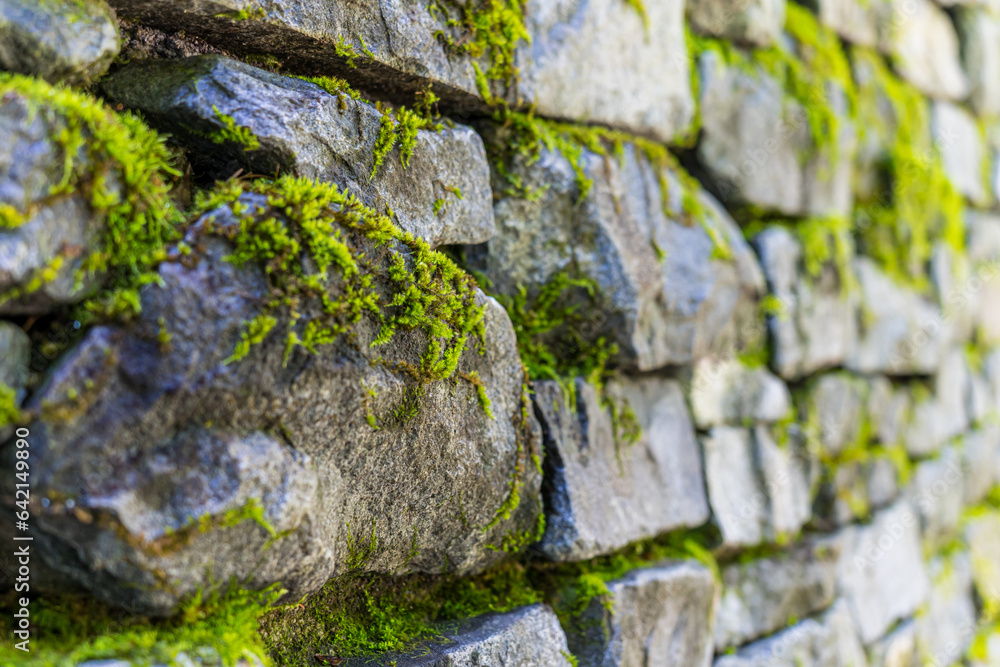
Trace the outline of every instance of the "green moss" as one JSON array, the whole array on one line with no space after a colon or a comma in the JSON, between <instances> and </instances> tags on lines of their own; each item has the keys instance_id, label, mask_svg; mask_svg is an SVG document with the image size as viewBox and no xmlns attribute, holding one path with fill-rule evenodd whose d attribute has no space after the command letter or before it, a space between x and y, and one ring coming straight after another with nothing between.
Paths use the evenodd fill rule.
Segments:
<instances>
[{"instance_id":1,"label":"green moss","mask_svg":"<svg viewBox=\"0 0 1000 667\"><path fill-rule=\"evenodd\" d=\"M136 287L155 278L152 269L167 257L167 245L179 237L178 230L182 217L169 198L169 183L179 174L171 165L172 158L162 138L129 113L117 113L88 95L19 75L0 73L0 97L11 95L26 100L31 112L42 118L51 127L57 150L62 153L63 165L61 179L49 189L48 197L58 197L71 192L84 193L94 211L102 215L105 221L100 247L84 258L77 278L96 273L107 273L106 289L100 296L89 299L75 314L75 318L85 324L94 320ZM58 270L72 255L72 249L67 249L22 286L0 294L0 303L19 298L40 288L55 277ZM135 312L139 302L133 301L128 306Z\"/></svg>"},{"instance_id":2,"label":"green moss","mask_svg":"<svg viewBox=\"0 0 1000 667\"><path fill-rule=\"evenodd\" d=\"M256 135L247 127L238 125L232 116L221 113L217 107L213 105L213 111L218 121L222 124L222 128L212 132L208 135L215 144L235 143L246 151L252 151L260 149L260 142Z\"/></svg>"},{"instance_id":3,"label":"green moss","mask_svg":"<svg viewBox=\"0 0 1000 667\"><path fill-rule=\"evenodd\" d=\"M831 265L836 268L842 294L846 295L856 288L851 263L856 251L850 220L840 216L825 216L790 221L780 220L756 220L744 225L746 237L751 238L770 226L783 226L795 235L802 248L802 258L806 274L815 280L821 277L824 267ZM784 306L779 301L775 301L770 304L780 313Z\"/></svg>"},{"instance_id":4,"label":"green moss","mask_svg":"<svg viewBox=\"0 0 1000 667\"><path fill-rule=\"evenodd\" d=\"M28 667L71 667L89 660L122 659L138 665L172 664L180 652L192 657L207 649L214 649L224 667L234 667L247 657L256 658L270 664L263 642L258 633L258 617L275 603L283 592L274 587L259 592L244 590L232 584L225 591L206 598L199 594L186 601L177 615L169 619L152 619L107 608L94 600L48 595L34 599L31 604L33 639L31 653L25 653L13 648L13 636L9 635L6 642L0 643L0 664Z\"/></svg>"},{"instance_id":5,"label":"green moss","mask_svg":"<svg viewBox=\"0 0 1000 667\"><path fill-rule=\"evenodd\" d=\"M215 15L216 18L227 18L233 21L238 22L253 20L261 20L267 17L265 9L261 7L255 7L249 6L240 10L220 13Z\"/></svg>"},{"instance_id":6,"label":"green moss","mask_svg":"<svg viewBox=\"0 0 1000 667\"><path fill-rule=\"evenodd\" d=\"M0 202L0 230L8 229L14 229L24 224L27 220L26 215L10 204Z\"/></svg>"},{"instance_id":7,"label":"green moss","mask_svg":"<svg viewBox=\"0 0 1000 667\"><path fill-rule=\"evenodd\" d=\"M0 383L0 429L19 422L21 413L19 407L16 390L4 384Z\"/></svg>"},{"instance_id":8,"label":"green moss","mask_svg":"<svg viewBox=\"0 0 1000 667\"><path fill-rule=\"evenodd\" d=\"M486 92L483 96L488 103L493 101L487 80L495 80L509 85L516 80L518 74L515 58L516 47L521 41L531 42L530 36L524 22L524 0L431 0L428 6L430 13L445 25L443 29L436 32L436 38L452 52L466 54L476 59L484 57L490 62L485 72L476 67L480 78L484 80Z\"/></svg>"},{"instance_id":9,"label":"green moss","mask_svg":"<svg viewBox=\"0 0 1000 667\"><path fill-rule=\"evenodd\" d=\"M381 113L379 133L377 137L374 153L375 158L370 178L374 179L379 167L383 164L386 157L397 143L399 143L400 161L404 169L408 167L416 144L418 130L438 131L441 127L431 119L404 107L399 107L393 110L381 103L375 103Z\"/></svg>"}]
</instances>

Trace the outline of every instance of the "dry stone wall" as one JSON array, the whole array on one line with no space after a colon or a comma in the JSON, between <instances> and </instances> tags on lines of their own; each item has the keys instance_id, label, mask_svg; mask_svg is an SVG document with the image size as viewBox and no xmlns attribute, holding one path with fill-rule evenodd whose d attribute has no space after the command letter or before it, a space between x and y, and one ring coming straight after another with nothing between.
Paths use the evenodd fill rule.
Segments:
<instances>
[{"instance_id":1,"label":"dry stone wall","mask_svg":"<svg viewBox=\"0 0 1000 667\"><path fill-rule=\"evenodd\" d=\"M1000 7L980 0L588 0L0 0L0 437L3 539L30 536L30 569L4 546L0 605L15 623L0 649L0 665L324 665L666 667L988 667L1000 664Z\"/></svg>"}]
</instances>

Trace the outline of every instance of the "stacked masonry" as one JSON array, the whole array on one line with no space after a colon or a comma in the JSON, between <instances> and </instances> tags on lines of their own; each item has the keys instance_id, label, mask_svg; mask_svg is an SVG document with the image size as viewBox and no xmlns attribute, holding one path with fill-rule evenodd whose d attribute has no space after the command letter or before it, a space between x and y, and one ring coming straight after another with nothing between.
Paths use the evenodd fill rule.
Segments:
<instances>
[{"instance_id":1,"label":"stacked masonry","mask_svg":"<svg viewBox=\"0 0 1000 667\"><path fill-rule=\"evenodd\" d=\"M63 664L275 664L512 665L788 667L1000 666L1000 6L974 0L812 0L805 7L779 0L430 0L108 0L0 0L0 427L6 486L14 480L17 426L29 429L34 592L99 601L132 617L199 619L191 605L226 585L285 591L263 623L267 652L257 640L234 657L221 644L115 648L83 633ZM350 644L333 608L323 626L314 612L337 587L405 578L414 599L445 576L474 588L500 571L517 571L537 602L469 618L428 615L441 634L420 644ZM14 531L14 489L3 487L5 533ZM569 589L544 584L568 567L578 579ZM34 664L32 658L2 647L0 664ZM408 612L382 608L365 588L371 617Z\"/></svg>"}]
</instances>

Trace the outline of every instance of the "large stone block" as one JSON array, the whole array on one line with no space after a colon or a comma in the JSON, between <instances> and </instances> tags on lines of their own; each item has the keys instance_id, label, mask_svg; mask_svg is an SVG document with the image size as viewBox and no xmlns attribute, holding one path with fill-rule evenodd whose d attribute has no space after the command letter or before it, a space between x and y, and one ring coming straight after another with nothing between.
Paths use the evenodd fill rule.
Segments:
<instances>
[{"instance_id":1,"label":"large stone block","mask_svg":"<svg viewBox=\"0 0 1000 667\"><path fill-rule=\"evenodd\" d=\"M808 388L803 404L799 406L800 417L805 424L807 435L814 440L825 456L836 457L854 445L863 446L868 443L858 441L866 434L864 421L867 395L867 387L864 380L845 373L829 373L818 377Z\"/></svg>"},{"instance_id":2,"label":"large stone block","mask_svg":"<svg viewBox=\"0 0 1000 667\"><path fill-rule=\"evenodd\" d=\"M701 429L725 425L741 425L760 422L769 423L777 422L790 416L792 407L790 394L785 383L762 367L750 367L735 359L720 359L712 357L700 360L695 364L691 386L691 399L692 412L696 426Z\"/></svg>"},{"instance_id":3,"label":"large stone block","mask_svg":"<svg viewBox=\"0 0 1000 667\"><path fill-rule=\"evenodd\" d=\"M840 549L837 577L838 594L845 599L862 642L869 644L879 638L897 621L914 613L927 598L930 586L922 558L919 515L904 500L876 514L869 525L847 527L830 540Z\"/></svg>"},{"instance_id":4,"label":"large stone block","mask_svg":"<svg viewBox=\"0 0 1000 667\"><path fill-rule=\"evenodd\" d=\"M936 459L926 460L916 466L913 478L904 495L920 515L923 539L930 545L939 545L944 543L957 531L963 507L964 491L964 472L959 452L952 446L944 448Z\"/></svg>"},{"instance_id":5,"label":"large stone block","mask_svg":"<svg viewBox=\"0 0 1000 667\"><path fill-rule=\"evenodd\" d=\"M284 181L255 192L225 190L219 206L186 231L193 261L165 262L158 267L159 282L141 291L142 314L132 326L96 326L65 357L27 406L34 411L32 497L53 502L36 508L37 540L50 564L109 602L152 613L168 613L186 595L234 578L252 587L279 581L297 598L344 571L473 573L501 560L506 537L535 531L540 512L541 475L530 458L541 455L537 422L522 410L524 376L510 320L500 305L475 290L459 273L452 280L467 287L448 302L474 320L482 307L482 337L462 330L439 340L459 354L454 382L433 381L413 370L443 364L423 327L400 323L387 343L383 326L394 322L385 311L355 320L323 319L324 308L349 293L389 304L408 281L418 242L373 240L350 224L385 224L357 204L325 200L311 185ZM277 309L270 327L255 330L264 303L282 291L254 260L237 267L233 254L244 224L295 230L296 203L277 203L296 196L349 248L356 268L382 277L356 287L331 266L323 294L298 294L298 322ZM309 340L309 324L323 321L344 328L345 335ZM431 298L427 317L445 317ZM292 256L309 273L311 258ZM447 291L433 276L428 289ZM304 337L315 353L293 342Z\"/></svg>"},{"instance_id":6,"label":"large stone block","mask_svg":"<svg viewBox=\"0 0 1000 667\"><path fill-rule=\"evenodd\" d=\"M725 548L754 545L766 541L777 541L797 533L810 518L810 464L804 453L791 443L784 447L776 444L767 427L759 426L752 430L730 427L715 427L702 439L709 503L720 530Z\"/></svg>"},{"instance_id":7,"label":"large stone block","mask_svg":"<svg viewBox=\"0 0 1000 667\"><path fill-rule=\"evenodd\" d=\"M221 56L211 55L180 60L154 60L128 66L101 83L103 91L113 100L141 111L144 117L193 149L193 155L206 155L204 169L222 179L241 168L256 174L290 173L336 184L358 195L364 203L379 210L391 209L403 227L433 244L481 243L493 235L493 218L489 168L482 140L471 128L457 124L417 130L411 146L398 145L377 165L376 148L384 116L374 105L346 94L331 94L312 83L268 72ZM225 133L234 126L253 138L241 143Z\"/></svg>"},{"instance_id":8,"label":"large stone block","mask_svg":"<svg viewBox=\"0 0 1000 667\"><path fill-rule=\"evenodd\" d=\"M969 553L960 551L949 556L935 557L929 564L928 570L932 580L931 591L925 608L916 620L917 651L921 664L953 664L962 660L967 646L974 640L977 619L977 615L972 596L972 569Z\"/></svg>"},{"instance_id":9,"label":"large stone block","mask_svg":"<svg viewBox=\"0 0 1000 667\"><path fill-rule=\"evenodd\" d=\"M786 627L790 619L803 618L830 605L834 601L836 552L832 549L808 544L794 549L789 553L725 566L722 571L723 590L716 614L714 646L717 653L723 653L727 648L741 645Z\"/></svg>"},{"instance_id":10,"label":"large stone block","mask_svg":"<svg viewBox=\"0 0 1000 667\"><path fill-rule=\"evenodd\" d=\"M818 618L804 620L770 637L753 643L741 648L734 654L721 656L715 660L714 667L868 667L864 650L852 625L850 616L843 602L838 602Z\"/></svg>"},{"instance_id":11,"label":"large stone block","mask_svg":"<svg viewBox=\"0 0 1000 667\"><path fill-rule=\"evenodd\" d=\"M805 4L817 14L820 22L832 29L848 42L867 47L875 47L879 39L881 14L886 0L808 0Z\"/></svg>"},{"instance_id":12,"label":"large stone block","mask_svg":"<svg viewBox=\"0 0 1000 667\"><path fill-rule=\"evenodd\" d=\"M780 307L779 312L768 315L767 321L772 343L772 364L777 373L785 379L794 380L822 369L842 364L852 354L857 338L857 300L845 287L846 276L839 276L839 270L831 262L824 266L820 275L811 277L805 269L802 246L789 229L772 225L753 239L770 292L777 300Z\"/></svg>"},{"instance_id":13,"label":"large stone block","mask_svg":"<svg viewBox=\"0 0 1000 667\"><path fill-rule=\"evenodd\" d=\"M905 429L905 447L911 455L918 457L931 455L951 439L965 432L970 426L968 398L971 386L971 376L965 354L959 350L952 350L944 358L934 378L934 394L921 393L914 398L910 420Z\"/></svg>"},{"instance_id":14,"label":"large stone block","mask_svg":"<svg viewBox=\"0 0 1000 667\"><path fill-rule=\"evenodd\" d=\"M916 293L897 284L868 258L858 257L854 263L859 282L862 313L858 344L846 363L848 369L865 374L882 373L888 375L930 374L936 371L946 351L948 330L937 308Z\"/></svg>"},{"instance_id":15,"label":"large stone block","mask_svg":"<svg viewBox=\"0 0 1000 667\"><path fill-rule=\"evenodd\" d=\"M586 345L604 338L619 345L619 364L646 371L672 364L685 364L711 353L730 354L740 333L736 318L741 313L756 313L754 300L764 287L756 259L733 221L707 193L691 190L672 169L655 167L633 145L625 145L621 159L601 156L582 148L579 165L593 184L582 199L573 164L560 153L543 148L537 160L517 158L511 168L524 190L538 193L529 198L510 192L510 185L498 176L494 190L509 192L495 204L496 234L487 244L465 250L470 266L486 275L495 291L513 298L524 287L529 306L545 286L561 275L592 280L597 288L592 296L581 288L566 291L567 306L577 302L586 321L568 332L564 326L545 334L555 340L560 336L580 337ZM696 198L703 210L702 224L683 215L685 197Z\"/></svg>"},{"instance_id":16,"label":"large stone block","mask_svg":"<svg viewBox=\"0 0 1000 667\"><path fill-rule=\"evenodd\" d=\"M871 422L871 435L884 446L891 447L901 444L911 407L910 393L904 388L897 388L886 378L882 376L877 376L870 379L867 406L867 414Z\"/></svg>"},{"instance_id":17,"label":"large stone block","mask_svg":"<svg viewBox=\"0 0 1000 667\"><path fill-rule=\"evenodd\" d=\"M554 612L546 606L537 604L500 614L490 614L471 619L444 633L445 640L426 644L411 654L380 656L397 667L478 667L484 665L502 665L512 667L534 667L543 665L555 667L569 667L566 638ZM373 663L371 658L359 658L346 661L346 667L356 667Z\"/></svg>"},{"instance_id":18,"label":"large stone block","mask_svg":"<svg viewBox=\"0 0 1000 667\"><path fill-rule=\"evenodd\" d=\"M883 12L882 20L887 28L881 32L881 48L891 56L895 67L901 76L925 94L934 98L957 101L964 99L969 91L969 85L961 66L958 39L953 23L944 10L930 0L890 0L887 12Z\"/></svg>"},{"instance_id":19,"label":"large stone block","mask_svg":"<svg viewBox=\"0 0 1000 667\"><path fill-rule=\"evenodd\" d=\"M631 4L608 0L587 3L532 0L524 6L524 16L504 22L498 14L488 15L480 5L447 1L429 4L415 0L381 0L369 3L317 0L170 0L112 0L122 15L168 31L180 30L242 53L273 55L294 71L319 71L348 78L359 86L405 102L430 84L451 110L486 109L495 94L517 105L532 105L548 116L600 122L669 142L686 132L694 113L683 28L684 2L671 0L647 3L641 13ZM480 89L481 72L494 75L491 92ZM506 18L522 13L519 5L504 8ZM474 33L467 26L474 22L479 26Z\"/></svg>"},{"instance_id":20,"label":"large stone block","mask_svg":"<svg viewBox=\"0 0 1000 667\"><path fill-rule=\"evenodd\" d=\"M607 583L611 601L610 607L606 607L602 599L594 598L577 622L578 632L569 631L568 642L571 652L578 658L580 667L667 667L673 665L707 667L712 662L712 635L713 615L717 594L716 583L708 569L692 562L680 562L651 568L636 570L622 578Z\"/></svg>"},{"instance_id":21,"label":"large stone block","mask_svg":"<svg viewBox=\"0 0 1000 667\"><path fill-rule=\"evenodd\" d=\"M912 620L908 620L901 623L894 630L871 646L869 650L869 664L873 667L917 667L916 642L916 623Z\"/></svg>"},{"instance_id":22,"label":"large stone block","mask_svg":"<svg viewBox=\"0 0 1000 667\"><path fill-rule=\"evenodd\" d=\"M962 285L959 293L962 298L973 304L977 339L987 345L1000 343L1000 312L988 306L1000 299L1000 216L987 212L969 210L966 215L968 257L972 266L972 274L966 284Z\"/></svg>"},{"instance_id":23,"label":"large stone block","mask_svg":"<svg viewBox=\"0 0 1000 667\"><path fill-rule=\"evenodd\" d=\"M988 177L988 163L989 157L985 134L980 131L975 119L969 112L953 103L941 100L933 102L931 117L931 131L946 176L954 188L973 204L987 208L993 200Z\"/></svg>"},{"instance_id":24,"label":"large stone block","mask_svg":"<svg viewBox=\"0 0 1000 667\"><path fill-rule=\"evenodd\" d=\"M714 190L726 207L749 205L765 211L786 215L848 215L853 205L851 186L851 159L856 141L854 128L848 118L846 100L843 94L831 85L830 92L821 103L829 105L838 114L840 135L821 145L817 144L804 106L788 95L777 80L755 65L748 70L737 64L727 64L718 52L707 50L698 59L702 132L697 149L698 160L714 183Z\"/></svg>"},{"instance_id":25,"label":"large stone block","mask_svg":"<svg viewBox=\"0 0 1000 667\"><path fill-rule=\"evenodd\" d=\"M968 546L972 561L973 580L980 599L985 603L996 604L1000 599L1000 562L995 555L1000 552L1000 513L995 510L984 510L975 513L965 524L965 541Z\"/></svg>"},{"instance_id":26,"label":"large stone block","mask_svg":"<svg viewBox=\"0 0 1000 667\"><path fill-rule=\"evenodd\" d=\"M831 464L821 482L814 505L814 524L822 528L843 526L855 521L869 518L872 512L887 506L899 497L901 474L893 460L885 455L867 456L857 457Z\"/></svg>"},{"instance_id":27,"label":"large stone block","mask_svg":"<svg viewBox=\"0 0 1000 667\"><path fill-rule=\"evenodd\" d=\"M85 84L105 73L120 49L120 41L115 14L103 0L5 0L0 6L0 69L43 78L53 83Z\"/></svg>"},{"instance_id":28,"label":"large stone block","mask_svg":"<svg viewBox=\"0 0 1000 667\"><path fill-rule=\"evenodd\" d=\"M576 405L568 405L564 391L555 381L535 381L535 408L544 432L546 477L543 488L546 510L546 533L539 547L548 558L559 560L581 560L620 549L630 543L678 528L699 526L709 518L699 451L682 392L677 382L655 378L623 379L609 384L604 397L582 379L575 380ZM633 411L642 436L632 445L612 418L612 405L620 411L627 405Z\"/></svg>"},{"instance_id":29,"label":"large stone block","mask_svg":"<svg viewBox=\"0 0 1000 667\"><path fill-rule=\"evenodd\" d=\"M987 424L980 429L962 436L961 450L963 477L963 503L967 506L978 504L1000 480L1000 465L1000 426L993 424Z\"/></svg>"},{"instance_id":30,"label":"large stone block","mask_svg":"<svg viewBox=\"0 0 1000 667\"><path fill-rule=\"evenodd\" d=\"M699 33L759 47L771 46L780 38L785 21L785 0L693 0L687 3L687 15L692 28Z\"/></svg>"},{"instance_id":31,"label":"large stone block","mask_svg":"<svg viewBox=\"0 0 1000 667\"><path fill-rule=\"evenodd\" d=\"M963 68L970 87L969 103L978 115L988 117L1000 115L1000 67L1000 16L987 7L963 6L955 9L955 17L960 43Z\"/></svg>"}]
</instances>

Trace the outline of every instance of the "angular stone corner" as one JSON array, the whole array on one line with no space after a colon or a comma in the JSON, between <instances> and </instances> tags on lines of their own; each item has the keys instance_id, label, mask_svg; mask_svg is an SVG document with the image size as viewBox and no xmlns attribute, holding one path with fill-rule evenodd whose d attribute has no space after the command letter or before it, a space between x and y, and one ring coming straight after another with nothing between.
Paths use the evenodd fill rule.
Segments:
<instances>
[{"instance_id":1,"label":"angular stone corner","mask_svg":"<svg viewBox=\"0 0 1000 667\"><path fill-rule=\"evenodd\" d=\"M626 667L636 665L664 664L668 657L673 664L695 667L709 667L712 659L712 634L713 614L717 595L716 582L708 569L692 562L682 561L676 563L634 571L622 578L607 583L611 605L606 609L603 599L594 598L568 634L568 642L571 652L578 658L580 667Z\"/></svg>"},{"instance_id":2,"label":"angular stone corner","mask_svg":"<svg viewBox=\"0 0 1000 667\"><path fill-rule=\"evenodd\" d=\"M830 539L840 553L837 571L837 594L845 599L861 641L867 645L878 639L898 620L913 614L925 601L929 593L930 585L922 557L919 515L907 502L901 501L875 515L871 524L863 526L849 526Z\"/></svg>"},{"instance_id":3,"label":"angular stone corner","mask_svg":"<svg viewBox=\"0 0 1000 667\"><path fill-rule=\"evenodd\" d=\"M597 285L592 300L582 288L575 293L587 321L572 332L588 344L604 338L619 345L619 363L629 368L652 370L671 364L685 364L708 354L732 351L739 337L739 314L755 313L755 298L764 288L757 260L733 221L709 195L702 191L687 193L675 171L653 167L635 146L627 144L622 158L605 158L582 148L581 167L594 184L582 201L571 162L562 155L544 148L536 161L520 160L511 167L524 189L539 193L531 199L507 192L495 205L496 235L486 244L465 250L471 267L487 275L495 291L513 298L522 286L531 300L559 274L592 279ZM682 217L684 196L697 198L705 216L701 223ZM510 189L498 174L496 192ZM557 327L550 335L567 334Z\"/></svg>"},{"instance_id":4,"label":"angular stone corner","mask_svg":"<svg viewBox=\"0 0 1000 667\"><path fill-rule=\"evenodd\" d=\"M780 376L789 380L795 380L822 369L839 365L853 355L858 335L858 298L844 288L849 277L839 275L839 270L831 264L824 266L821 275L814 277L808 276L804 266L802 245L787 228L772 225L753 239L770 292L778 301L780 311L767 315L767 323L772 342L772 365Z\"/></svg>"},{"instance_id":5,"label":"angular stone corner","mask_svg":"<svg viewBox=\"0 0 1000 667\"><path fill-rule=\"evenodd\" d=\"M840 114L841 137L837 137L837 162L833 163L833 145L817 146L810 128L805 108L786 94L779 82L758 68L753 74L736 65L726 65L718 53L708 49L698 60L701 91L702 134L697 149L697 158L714 182L714 192L728 208L749 205L768 212L797 216L849 215L853 204L851 185L851 159L856 141L855 131L846 114L846 99L838 89L832 87L827 103Z\"/></svg>"},{"instance_id":6,"label":"angular stone corner","mask_svg":"<svg viewBox=\"0 0 1000 667\"><path fill-rule=\"evenodd\" d=\"M115 14L103 0L5 0L0 6L0 69L38 77L53 83L85 84L105 73L120 49L120 38Z\"/></svg>"},{"instance_id":7,"label":"angular stone corner","mask_svg":"<svg viewBox=\"0 0 1000 667\"><path fill-rule=\"evenodd\" d=\"M453 629L443 628L446 641L429 643L413 654L380 656L397 667L479 667L485 665L509 665L513 667L545 666L570 667L566 638L554 612L546 605L536 604L505 613L483 615L461 623ZM369 657L345 661L346 667L358 667L372 663Z\"/></svg>"},{"instance_id":8,"label":"angular stone corner","mask_svg":"<svg viewBox=\"0 0 1000 667\"><path fill-rule=\"evenodd\" d=\"M523 371L510 318L492 298L475 297L484 308L485 333L482 354L471 345L459 360L458 373L479 377L493 412L485 410L472 382L435 382L420 388L418 408L407 417L398 416L416 382L385 361L394 358L418 365L427 341L420 330L398 331L390 343L371 349L381 325L362 319L353 330L355 338L342 337L312 353L299 349L287 354L285 336L272 331L240 361L227 362L268 292L262 269L240 268L225 259L233 249L228 240L200 235L207 218L187 232L198 262L166 262L157 269L161 283L142 290L142 314L132 326L95 326L62 359L47 383L27 404L40 417L31 425L33 453L32 498L51 498L51 506L35 508L44 559L104 600L156 614L169 613L184 596L233 577L256 588L278 581L297 598L344 571L472 573L506 557L500 546L510 534L530 534L538 524L541 477L529 457L541 454L539 428L531 415L521 424ZM240 228L229 204L208 214L214 229ZM242 211L267 211L262 195L244 194L239 201ZM501 509L518 489L521 503Z\"/></svg>"},{"instance_id":9,"label":"angular stone corner","mask_svg":"<svg viewBox=\"0 0 1000 667\"><path fill-rule=\"evenodd\" d=\"M716 653L722 653L731 647L737 647L786 627L790 619L803 618L827 607L834 601L837 552L833 547L808 544L793 548L790 552L726 566L722 569L723 590L716 614L714 642Z\"/></svg>"},{"instance_id":10,"label":"angular stone corner","mask_svg":"<svg viewBox=\"0 0 1000 667\"><path fill-rule=\"evenodd\" d=\"M576 380L576 406L566 405L567 397L555 381L535 381L535 409L544 433L546 474L543 488L546 510L546 533L539 547L548 559L578 561L614 551L628 544L678 528L699 526L707 520L709 512L704 488L701 462L695 435L680 387L676 382L657 378L620 379L607 386L607 397L619 411L628 406L634 413L642 434L634 445L624 440L623 433L617 433L610 409L591 385L580 379Z\"/></svg>"},{"instance_id":11,"label":"angular stone corner","mask_svg":"<svg viewBox=\"0 0 1000 667\"><path fill-rule=\"evenodd\" d=\"M344 187L378 210L391 209L405 229L427 240L431 245L484 242L492 236L494 230L489 168L483 143L472 129L455 123L436 130L417 130L411 156L403 156L399 142L376 168L375 151L383 114L373 105L345 94L330 94L314 84L262 70L221 56L210 55L179 60L148 61L127 66L102 82L102 90L113 100L141 111L148 120L208 157L204 168L222 179L242 168L255 174L291 173ZM255 137L248 145L224 137L229 123Z\"/></svg>"},{"instance_id":12,"label":"angular stone corner","mask_svg":"<svg viewBox=\"0 0 1000 667\"><path fill-rule=\"evenodd\" d=\"M714 520L722 534L723 546L729 548L782 540L798 532L811 517L810 471L811 463L796 441L778 445L766 426L759 426L751 430L731 427L715 427L701 439L704 454L707 489Z\"/></svg>"},{"instance_id":13,"label":"angular stone corner","mask_svg":"<svg viewBox=\"0 0 1000 667\"><path fill-rule=\"evenodd\" d=\"M916 293L898 285L871 260L859 256L854 262L860 286L861 320L858 343L852 356L848 358L846 365L850 370L865 374L882 373L888 375L930 374L936 371L946 351L948 330L938 309Z\"/></svg>"},{"instance_id":14,"label":"angular stone corner","mask_svg":"<svg viewBox=\"0 0 1000 667\"><path fill-rule=\"evenodd\" d=\"M691 399L692 413L697 429L707 429L714 426L733 425L761 422L768 423L777 422L788 417L792 409L790 392L784 382L770 373L766 368L747 366L735 359L721 359L710 357L698 361L695 365L691 388Z\"/></svg>"}]
</instances>

